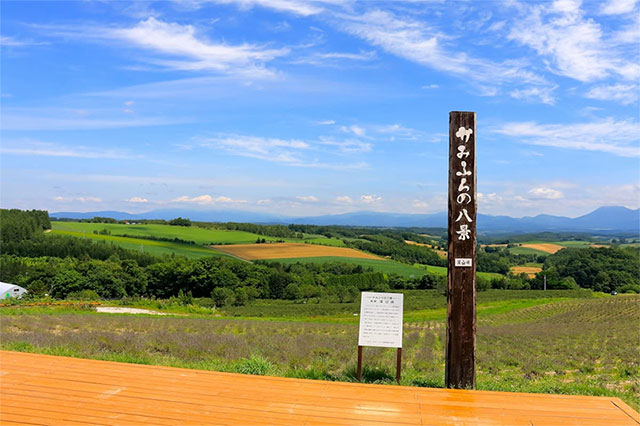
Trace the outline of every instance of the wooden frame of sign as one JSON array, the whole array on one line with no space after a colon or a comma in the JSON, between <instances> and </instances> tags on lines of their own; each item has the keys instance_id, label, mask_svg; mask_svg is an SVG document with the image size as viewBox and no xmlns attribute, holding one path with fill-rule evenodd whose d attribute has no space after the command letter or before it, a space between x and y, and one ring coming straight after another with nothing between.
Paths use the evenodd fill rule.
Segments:
<instances>
[{"instance_id":1,"label":"wooden frame of sign","mask_svg":"<svg viewBox=\"0 0 640 426\"><path fill-rule=\"evenodd\" d=\"M449 163L448 234L447 315L445 383L448 388L475 388L476 313L476 215L477 209L476 186L477 181L476 168L476 112L468 112L452 111L449 116Z\"/></svg>"},{"instance_id":2,"label":"wooden frame of sign","mask_svg":"<svg viewBox=\"0 0 640 426\"><path fill-rule=\"evenodd\" d=\"M396 381L400 383L401 376L403 321L403 293L396 293L361 292L361 305L359 321L359 336L358 345L357 380L361 382L362 374L363 346L368 346L397 348L396 365Z\"/></svg>"}]
</instances>

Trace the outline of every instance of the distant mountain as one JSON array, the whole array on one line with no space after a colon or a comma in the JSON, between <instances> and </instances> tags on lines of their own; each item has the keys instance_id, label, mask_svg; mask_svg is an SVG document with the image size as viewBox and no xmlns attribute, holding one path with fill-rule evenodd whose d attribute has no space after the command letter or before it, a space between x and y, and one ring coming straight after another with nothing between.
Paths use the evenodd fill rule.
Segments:
<instances>
[{"instance_id":1,"label":"distant mountain","mask_svg":"<svg viewBox=\"0 0 640 426\"><path fill-rule=\"evenodd\" d=\"M184 217L196 221L229 222L243 222L267 224L300 224L389 227L447 227L447 213L416 214L370 212L365 211L342 214L305 217L289 217L270 214L241 211L154 210L146 213L135 214L113 211L88 212L84 213L72 212L59 212L49 214L53 218L87 219L95 216L110 217L118 220L159 219L169 220L178 217ZM574 218L541 214L533 217L514 218L507 216L497 216L478 214L478 231L484 233L522 233L552 231L559 232L632 232L640 235L640 209L633 210L623 207L601 207L586 215Z\"/></svg>"}]
</instances>

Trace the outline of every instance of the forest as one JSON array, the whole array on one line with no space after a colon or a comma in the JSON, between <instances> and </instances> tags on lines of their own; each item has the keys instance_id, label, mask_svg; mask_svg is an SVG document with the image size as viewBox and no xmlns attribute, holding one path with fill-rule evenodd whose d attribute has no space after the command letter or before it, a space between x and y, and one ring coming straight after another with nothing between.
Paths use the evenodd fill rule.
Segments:
<instances>
[{"instance_id":1,"label":"forest","mask_svg":"<svg viewBox=\"0 0 640 426\"><path fill-rule=\"evenodd\" d=\"M137 296L162 299L183 295L191 297L211 297L219 305L232 304L241 305L252 299L286 299L302 301L328 299L344 302L355 300L361 290L381 291L407 289L436 289L445 292L446 277L429 273L419 277L409 278L377 272L361 266L345 263L292 263L256 261L252 263L224 257L208 257L189 259L179 256L157 256L126 249L110 243L59 235L45 235L43 231L50 227L47 211L2 210L0 280L24 286L34 296L46 294L56 298L68 298L92 296L109 299ZM640 253L635 247L569 248L545 257L542 270L532 279L523 274L514 275L509 272L509 265L536 260L536 255L512 255L507 249L486 247L478 253L478 270L502 273L503 277L490 280L477 278L477 289L542 289L545 277L547 289L576 289L580 287L605 292L640 292ZM349 242L352 247L411 263L446 266L446 260L437 256L434 251L418 250L422 247L403 244L387 230Z\"/></svg>"}]
</instances>

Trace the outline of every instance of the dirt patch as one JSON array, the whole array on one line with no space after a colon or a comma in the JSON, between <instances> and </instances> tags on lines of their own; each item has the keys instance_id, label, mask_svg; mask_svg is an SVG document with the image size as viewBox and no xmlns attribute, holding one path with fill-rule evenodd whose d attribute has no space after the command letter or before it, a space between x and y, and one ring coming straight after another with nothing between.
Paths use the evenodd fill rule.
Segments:
<instances>
[{"instance_id":1,"label":"dirt patch","mask_svg":"<svg viewBox=\"0 0 640 426\"><path fill-rule=\"evenodd\" d=\"M251 244L221 245L209 246L215 249L247 260L268 259L277 259L307 257L335 257L358 258L382 260L377 256L348 248L296 243L273 243L271 244Z\"/></svg>"},{"instance_id":2,"label":"dirt patch","mask_svg":"<svg viewBox=\"0 0 640 426\"><path fill-rule=\"evenodd\" d=\"M548 243L541 243L539 244L521 244L521 247L529 248L541 251L548 253L553 254L566 247L564 247L556 244Z\"/></svg>"}]
</instances>

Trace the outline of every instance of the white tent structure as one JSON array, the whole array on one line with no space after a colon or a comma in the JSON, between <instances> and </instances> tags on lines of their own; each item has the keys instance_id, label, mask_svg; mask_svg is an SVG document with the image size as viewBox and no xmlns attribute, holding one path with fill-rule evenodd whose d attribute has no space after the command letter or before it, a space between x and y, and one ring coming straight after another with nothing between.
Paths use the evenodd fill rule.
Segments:
<instances>
[{"instance_id":1,"label":"white tent structure","mask_svg":"<svg viewBox=\"0 0 640 426\"><path fill-rule=\"evenodd\" d=\"M19 286L12 284L0 282L0 299L6 299L14 297L20 298L23 294L27 293L27 290Z\"/></svg>"}]
</instances>

